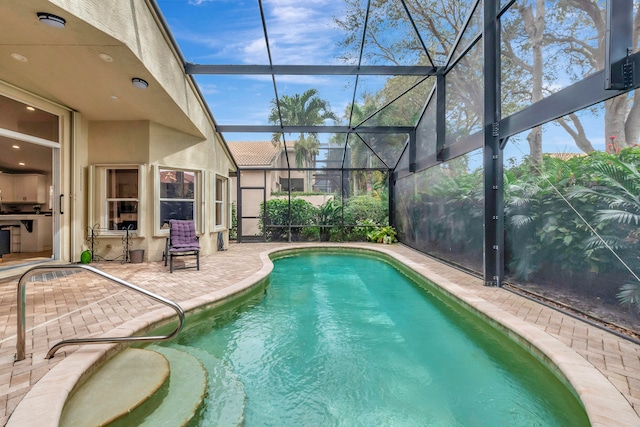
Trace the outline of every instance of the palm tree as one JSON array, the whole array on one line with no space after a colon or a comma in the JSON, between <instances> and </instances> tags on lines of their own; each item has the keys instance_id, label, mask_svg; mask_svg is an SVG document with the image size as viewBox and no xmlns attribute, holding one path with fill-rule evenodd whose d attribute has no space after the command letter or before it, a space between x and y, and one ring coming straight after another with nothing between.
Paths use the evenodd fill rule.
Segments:
<instances>
[{"instance_id":1,"label":"palm tree","mask_svg":"<svg viewBox=\"0 0 640 427\"><path fill-rule=\"evenodd\" d=\"M402 146L403 137L398 141L393 141L395 137L375 135L368 135L366 144L357 136L353 135L349 141L351 152L350 158L352 167L357 168L368 168L381 163L377 156L382 158L389 157L390 152L397 150L398 146ZM345 112L345 117L350 118L350 126L356 126L365 121L371 125L392 126L394 122L397 118L393 118L391 107L380 110L379 101L372 95L365 95L362 104L358 104L348 105ZM368 189L373 187L373 180L371 171L359 171L355 173L355 183L354 194L366 193ZM373 151L377 151L375 155Z\"/></svg>"},{"instance_id":2,"label":"palm tree","mask_svg":"<svg viewBox=\"0 0 640 427\"><path fill-rule=\"evenodd\" d=\"M297 167L301 167L313 165L316 157L319 153L319 144L318 140L310 135L306 139L302 133L294 146L295 159L295 163Z\"/></svg>"},{"instance_id":3,"label":"palm tree","mask_svg":"<svg viewBox=\"0 0 640 427\"><path fill-rule=\"evenodd\" d=\"M357 168L367 168L371 166L371 150L355 135L350 136L350 144L351 154L350 158L351 166ZM356 104L347 106L345 114L347 118L351 116L351 121L350 126L357 125L369 116L376 112L378 108L373 102L369 102L362 105ZM353 172L354 176L354 196L362 193L366 193L368 187L371 180L369 174L362 170Z\"/></svg>"},{"instance_id":4,"label":"palm tree","mask_svg":"<svg viewBox=\"0 0 640 427\"><path fill-rule=\"evenodd\" d=\"M328 102L317 96L317 89L308 89L302 95L298 94L291 96L285 95L280 98L278 110L278 103L275 99L271 101L271 111L268 119L270 124L283 125L307 126L322 125L328 119L337 120L337 117L331 110ZM307 133L301 132L299 137L294 147L295 153L295 163L298 168L307 167L312 167L315 163L315 159L319 152L319 142L317 134L312 132ZM282 134L276 132L271 139L275 142L280 142ZM309 171L308 176L308 186L311 182L311 174Z\"/></svg>"}]
</instances>

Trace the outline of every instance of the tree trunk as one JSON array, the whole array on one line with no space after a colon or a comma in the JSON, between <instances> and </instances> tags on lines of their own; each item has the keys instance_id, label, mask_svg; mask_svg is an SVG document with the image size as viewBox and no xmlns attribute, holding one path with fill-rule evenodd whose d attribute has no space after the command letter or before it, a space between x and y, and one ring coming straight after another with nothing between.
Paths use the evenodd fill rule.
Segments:
<instances>
[{"instance_id":1,"label":"tree trunk","mask_svg":"<svg viewBox=\"0 0 640 427\"><path fill-rule=\"evenodd\" d=\"M625 118L628 105L628 101L626 96L618 96L618 97L605 101L605 142L606 152L614 154L618 152L623 148L627 146L625 127Z\"/></svg>"},{"instance_id":2,"label":"tree trunk","mask_svg":"<svg viewBox=\"0 0 640 427\"><path fill-rule=\"evenodd\" d=\"M529 144L530 150L530 166L531 174L535 176L539 175L542 170L542 126L537 126L531 130L527 136L527 140Z\"/></svg>"},{"instance_id":3,"label":"tree trunk","mask_svg":"<svg viewBox=\"0 0 640 427\"><path fill-rule=\"evenodd\" d=\"M532 104L542 100L543 96L542 92L543 76L543 56L542 51L544 43L543 38L545 27L545 4L544 0L536 0L535 15L531 5L518 5L517 9L523 20L525 30L530 40L532 52L532 67L531 71L532 85L531 99ZM539 126L530 131L527 137L530 148L530 161L532 173L536 174L540 172L540 167L542 164L542 136L541 127Z\"/></svg>"},{"instance_id":4,"label":"tree trunk","mask_svg":"<svg viewBox=\"0 0 640 427\"><path fill-rule=\"evenodd\" d=\"M625 123L625 130L626 142L628 146L634 146L638 144L640 133L640 91L636 91L633 96L633 106L631 107Z\"/></svg>"}]
</instances>

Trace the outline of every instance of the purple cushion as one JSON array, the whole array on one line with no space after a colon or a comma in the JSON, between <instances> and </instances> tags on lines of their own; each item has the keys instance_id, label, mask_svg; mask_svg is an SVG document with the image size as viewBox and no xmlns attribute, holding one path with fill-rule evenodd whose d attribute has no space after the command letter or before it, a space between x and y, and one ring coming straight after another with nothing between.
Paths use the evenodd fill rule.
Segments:
<instances>
[{"instance_id":1,"label":"purple cushion","mask_svg":"<svg viewBox=\"0 0 640 427\"><path fill-rule=\"evenodd\" d=\"M183 220L170 220L170 243L171 247L168 251L173 252L198 250L199 248L199 242L195 232L195 226L193 221Z\"/></svg>"},{"instance_id":2,"label":"purple cushion","mask_svg":"<svg viewBox=\"0 0 640 427\"><path fill-rule=\"evenodd\" d=\"M171 247L169 250L169 252L177 252L190 251L199 250L199 246L188 246L190 247L184 246L186 247Z\"/></svg>"}]
</instances>

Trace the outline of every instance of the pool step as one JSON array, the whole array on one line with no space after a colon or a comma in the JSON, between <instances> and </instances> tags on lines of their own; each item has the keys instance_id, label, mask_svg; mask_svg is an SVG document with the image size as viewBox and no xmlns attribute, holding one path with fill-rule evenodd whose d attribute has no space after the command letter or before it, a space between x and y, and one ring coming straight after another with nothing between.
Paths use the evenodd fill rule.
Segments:
<instances>
[{"instance_id":1,"label":"pool step","mask_svg":"<svg viewBox=\"0 0 640 427\"><path fill-rule=\"evenodd\" d=\"M196 420L202 425L239 426L243 424L246 397L244 387L230 367L221 360L203 350L173 344L172 348L155 345L148 346L144 349L127 349L110 360L82 385L66 404L60 422L61 427L72 426L76 427L106 425L110 427L133 426L185 426ZM204 409L202 400L208 394L208 406Z\"/></svg>"},{"instance_id":2,"label":"pool step","mask_svg":"<svg viewBox=\"0 0 640 427\"><path fill-rule=\"evenodd\" d=\"M151 396L161 392L162 386L166 384L170 376L169 362L163 355L152 351L131 348L125 350L111 359L104 365L83 384L66 403L59 423L61 427L70 426L79 427L105 425L127 414L144 403Z\"/></svg>"},{"instance_id":3,"label":"pool step","mask_svg":"<svg viewBox=\"0 0 640 427\"><path fill-rule=\"evenodd\" d=\"M199 425L208 426L242 426L244 422L244 416L246 397L244 386L230 366L220 359L203 350L174 344L171 346L193 355L199 359L205 367L209 376L207 403L205 410L199 416Z\"/></svg>"},{"instance_id":4,"label":"pool step","mask_svg":"<svg viewBox=\"0 0 640 427\"><path fill-rule=\"evenodd\" d=\"M166 396L155 404L142 406L131 413L111 424L110 427L130 426L169 427L185 426L195 417L199 414L207 388L207 373L199 359L185 352L172 348L153 345L148 347L146 351L152 351L162 355L169 361L170 369L169 387Z\"/></svg>"}]
</instances>

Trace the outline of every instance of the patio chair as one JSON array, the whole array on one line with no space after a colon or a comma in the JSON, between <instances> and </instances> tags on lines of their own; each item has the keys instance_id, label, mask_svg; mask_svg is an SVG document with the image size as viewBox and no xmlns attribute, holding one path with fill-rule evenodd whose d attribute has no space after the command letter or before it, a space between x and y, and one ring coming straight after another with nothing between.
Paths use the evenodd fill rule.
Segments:
<instances>
[{"instance_id":1,"label":"patio chair","mask_svg":"<svg viewBox=\"0 0 640 427\"><path fill-rule=\"evenodd\" d=\"M170 220L169 223L170 234L166 241L165 249L163 256L166 268L168 261L170 266L170 272L172 273L174 269L173 264L173 257L196 256L196 267L199 271L199 254L200 250L199 239L195 232L195 225L193 221L189 220ZM193 268L193 266L186 266L182 268Z\"/></svg>"}]
</instances>

